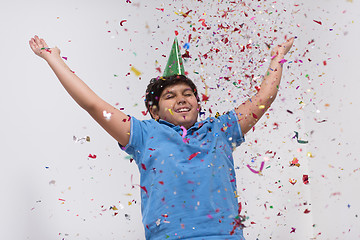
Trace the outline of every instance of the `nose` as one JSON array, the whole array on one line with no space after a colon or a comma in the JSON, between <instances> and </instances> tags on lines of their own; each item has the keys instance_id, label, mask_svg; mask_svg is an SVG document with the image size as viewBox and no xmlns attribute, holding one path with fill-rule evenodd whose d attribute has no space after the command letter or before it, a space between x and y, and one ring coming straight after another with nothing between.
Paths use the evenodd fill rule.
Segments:
<instances>
[{"instance_id":1,"label":"nose","mask_svg":"<svg viewBox=\"0 0 360 240\"><path fill-rule=\"evenodd\" d=\"M185 104L186 102L184 96L180 96L179 98L178 96L177 103L180 104Z\"/></svg>"}]
</instances>

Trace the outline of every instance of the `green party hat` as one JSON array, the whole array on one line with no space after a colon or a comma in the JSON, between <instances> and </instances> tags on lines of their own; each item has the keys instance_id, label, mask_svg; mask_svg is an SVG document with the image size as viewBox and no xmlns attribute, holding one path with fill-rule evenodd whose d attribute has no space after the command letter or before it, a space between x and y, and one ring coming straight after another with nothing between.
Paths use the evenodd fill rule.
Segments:
<instances>
[{"instance_id":1,"label":"green party hat","mask_svg":"<svg viewBox=\"0 0 360 240\"><path fill-rule=\"evenodd\" d=\"M176 36L175 38L172 47L167 64L164 70L164 71L163 77L166 77L174 75L185 75L185 72L179 48L178 42Z\"/></svg>"}]
</instances>

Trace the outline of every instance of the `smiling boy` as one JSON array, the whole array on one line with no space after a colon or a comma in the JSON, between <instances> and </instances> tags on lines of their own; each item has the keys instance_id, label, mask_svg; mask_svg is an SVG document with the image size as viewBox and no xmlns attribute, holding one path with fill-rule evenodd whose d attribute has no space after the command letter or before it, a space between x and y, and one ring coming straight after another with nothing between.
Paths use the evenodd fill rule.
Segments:
<instances>
[{"instance_id":1,"label":"smiling boy","mask_svg":"<svg viewBox=\"0 0 360 240\"><path fill-rule=\"evenodd\" d=\"M140 121L134 117L129 117L100 98L80 79L71 71L61 58L59 48L49 48L44 40L36 36L30 40L30 45L35 54L46 60L64 87L77 103L83 108L119 143L120 147L134 158L140 171L141 207L146 239L244 239L242 229L239 224L236 180L232 153L244 140L244 136L267 110L275 99L281 78L283 59L293 44L293 38L274 48L269 69L265 76L258 93L238 107L218 117L210 117L198 123L197 118L201 108L196 86L183 73L183 67L176 40L174 43L171 56L176 56L175 60L169 59L164 76L152 79L146 91L145 104L153 119ZM104 117L104 113L111 113L110 117Z\"/></svg>"}]
</instances>

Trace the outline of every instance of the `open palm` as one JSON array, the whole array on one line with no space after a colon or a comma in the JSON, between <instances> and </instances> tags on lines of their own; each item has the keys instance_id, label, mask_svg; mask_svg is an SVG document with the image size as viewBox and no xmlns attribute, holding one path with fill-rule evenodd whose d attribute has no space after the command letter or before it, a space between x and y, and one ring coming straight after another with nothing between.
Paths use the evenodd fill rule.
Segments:
<instances>
[{"instance_id":1,"label":"open palm","mask_svg":"<svg viewBox=\"0 0 360 240\"><path fill-rule=\"evenodd\" d=\"M35 54L42 58L46 58L48 56L52 53L56 53L60 55L60 51L57 47L53 48L50 49L46 43L44 39L40 39L38 36L34 36L36 37L30 39L29 43L32 50Z\"/></svg>"}]
</instances>

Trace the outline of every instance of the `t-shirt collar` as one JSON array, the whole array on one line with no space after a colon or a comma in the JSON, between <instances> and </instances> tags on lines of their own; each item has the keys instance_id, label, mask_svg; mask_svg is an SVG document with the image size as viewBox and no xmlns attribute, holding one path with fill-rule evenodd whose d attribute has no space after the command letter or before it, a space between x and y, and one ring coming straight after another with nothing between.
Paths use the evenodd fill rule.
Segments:
<instances>
[{"instance_id":1,"label":"t-shirt collar","mask_svg":"<svg viewBox=\"0 0 360 240\"><path fill-rule=\"evenodd\" d=\"M168 126L174 129L175 130L180 130L181 128L181 127L177 125L177 126L171 123L161 119L160 119L157 121L161 124L163 124ZM206 119L202 121L198 121L189 129L188 130L192 129L195 130L200 128L204 123L208 122L208 120Z\"/></svg>"}]
</instances>

